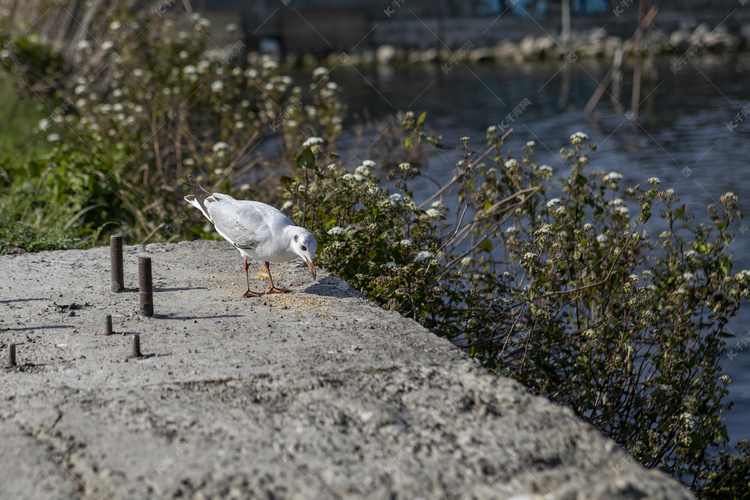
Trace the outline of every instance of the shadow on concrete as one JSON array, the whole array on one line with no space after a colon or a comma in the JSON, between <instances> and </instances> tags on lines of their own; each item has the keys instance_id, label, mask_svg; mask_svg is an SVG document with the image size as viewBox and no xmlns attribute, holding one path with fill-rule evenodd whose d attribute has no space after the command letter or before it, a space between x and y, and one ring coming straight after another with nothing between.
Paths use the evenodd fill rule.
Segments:
<instances>
[{"instance_id":1,"label":"shadow on concrete","mask_svg":"<svg viewBox=\"0 0 750 500\"><path fill-rule=\"evenodd\" d=\"M0 303L5 304L13 303L14 302L19 302L40 301L47 301L52 299L44 298L27 298L25 299L16 299L0 300Z\"/></svg>"},{"instance_id":2,"label":"shadow on concrete","mask_svg":"<svg viewBox=\"0 0 750 500\"><path fill-rule=\"evenodd\" d=\"M205 287L175 287L171 288L154 288L153 291L154 293L161 292L185 291L190 290L204 290L207 288ZM137 288L136 291L138 291Z\"/></svg>"},{"instance_id":3,"label":"shadow on concrete","mask_svg":"<svg viewBox=\"0 0 750 500\"><path fill-rule=\"evenodd\" d=\"M353 288L341 279L329 275L328 277L321 279L305 289L303 292L328 297L349 298L366 298L363 294Z\"/></svg>"},{"instance_id":4,"label":"shadow on concrete","mask_svg":"<svg viewBox=\"0 0 750 500\"><path fill-rule=\"evenodd\" d=\"M183 320L213 319L218 318L233 318L244 317L241 315L233 314L219 315L197 316L178 316L167 314L154 314L151 318L160 319Z\"/></svg>"},{"instance_id":5,"label":"shadow on concrete","mask_svg":"<svg viewBox=\"0 0 750 500\"><path fill-rule=\"evenodd\" d=\"M0 331L16 331L35 330L56 329L71 328L75 328L70 325L52 325L50 326L33 326L29 327L11 328L0 328Z\"/></svg>"}]
</instances>

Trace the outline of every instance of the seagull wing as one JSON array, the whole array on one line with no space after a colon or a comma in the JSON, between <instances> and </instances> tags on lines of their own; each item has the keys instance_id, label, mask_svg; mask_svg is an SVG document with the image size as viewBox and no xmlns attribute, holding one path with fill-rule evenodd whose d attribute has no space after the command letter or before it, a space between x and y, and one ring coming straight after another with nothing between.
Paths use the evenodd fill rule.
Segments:
<instances>
[{"instance_id":1,"label":"seagull wing","mask_svg":"<svg viewBox=\"0 0 750 500\"><path fill-rule=\"evenodd\" d=\"M244 201L239 201L229 196L218 193L215 193L204 201L207 211L217 231L226 239L240 249L251 250L255 249L261 242L270 237L270 230L260 210L255 207L255 203Z\"/></svg>"}]
</instances>

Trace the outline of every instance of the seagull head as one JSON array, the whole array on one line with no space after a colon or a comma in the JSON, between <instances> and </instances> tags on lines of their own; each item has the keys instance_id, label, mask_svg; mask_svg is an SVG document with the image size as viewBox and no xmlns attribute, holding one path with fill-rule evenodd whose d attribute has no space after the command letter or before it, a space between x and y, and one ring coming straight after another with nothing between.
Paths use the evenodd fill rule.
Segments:
<instances>
[{"instance_id":1,"label":"seagull head","mask_svg":"<svg viewBox=\"0 0 750 500\"><path fill-rule=\"evenodd\" d=\"M314 279L316 276L316 270L313 264L314 257L317 249L317 243L313 235L306 229L298 227L294 231L291 245L292 251L299 256L305 261L310 272Z\"/></svg>"}]
</instances>

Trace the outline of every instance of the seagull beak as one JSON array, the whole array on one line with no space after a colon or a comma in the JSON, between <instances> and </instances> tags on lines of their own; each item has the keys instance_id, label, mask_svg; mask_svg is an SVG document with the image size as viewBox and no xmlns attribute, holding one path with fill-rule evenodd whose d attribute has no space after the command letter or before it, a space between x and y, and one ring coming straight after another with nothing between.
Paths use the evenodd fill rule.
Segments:
<instances>
[{"instance_id":1,"label":"seagull beak","mask_svg":"<svg viewBox=\"0 0 750 500\"><path fill-rule=\"evenodd\" d=\"M305 260L308 268L314 279L316 278L316 270L312 262L305 257Z\"/></svg>"}]
</instances>

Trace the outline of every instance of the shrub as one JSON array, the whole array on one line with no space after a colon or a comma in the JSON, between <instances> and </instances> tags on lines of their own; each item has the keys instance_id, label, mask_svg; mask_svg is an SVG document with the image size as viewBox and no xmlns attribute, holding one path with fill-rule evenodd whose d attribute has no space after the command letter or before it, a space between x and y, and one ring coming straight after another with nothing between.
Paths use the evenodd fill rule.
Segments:
<instances>
[{"instance_id":1,"label":"shrub","mask_svg":"<svg viewBox=\"0 0 750 500\"><path fill-rule=\"evenodd\" d=\"M143 242L149 239L174 240L189 231L183 224L194 212L185 213L179 186L200 165L204 183L230 193L237 189L231 178L263 179L261 163L252 153L265 139L279 137L283 151L279 163L284 166L286 151L297 150L310 134L332 141L340 134L343 108L325 67L314 70L312 84L305 90L281 72L277 62L266 57L247 65L243 42L217 50L206 37L207 20L198 15L155 16L153 11L125 1L109 5L99 2L78 4L80 19L98 19L88 30L76 30L72 38L48 43L37 32L9 31L0 63L12 74L21 78L20 89L36 92L45 87L52 111L37 127L53 140L53 152L26 163L13 162L4 165L10 186L36 182L33 199L46 200L37 207L67 207L76 215L75 227L93 229L112 221L122 225L116 230ZM51 18L66 7L52 6ZM261 185L253 191L264 196Z\"/></svg>"},{"instance_id":2,"label":"shrub","mask_svg":"<svg viewBox=\"0 0 750 500\"><path fill-rule=\"evenodd\" d=\"M720 374L720 360L725 351L726 323L748 295L749 272L732 273L730 225L741 217L732 192L722 196L718 207L708 207L708 221L699 224L671 189L661 190L657 179L623 190L620 173L585 172L592 146L583 132L571 136L571 147L561 151L571 168L555 181L551 168L533 163L534 143L527 143L522 159L501 155L502 138L490 127L485 148L470 151L468 138L461 139L464 155L451 182L441 190L434 205L416 205L408 188L408 179L417 173L409 164L389 172L395 189L385 189L372 174L372 162L365 162L350 172L319 144L306 148L297 158L297 174L283 180L293 217L313 228L321 247L319 262L385 306L412 317L465 348L493 371L517 378L535 392L572 408L580 417L596 426L647 467L657 467L701 491L741 491L742 481L729 470L750 464L748 453L715 455L715 449L730 444L721 416L729 406L724 400L731 380ZM403 120L411 145L440 143L422 131L422 121L409 114ZM448 224L449 205L455 213L455 222ZM656 211L663 221L648 222Z\"/></svg>"}]
</instances>

